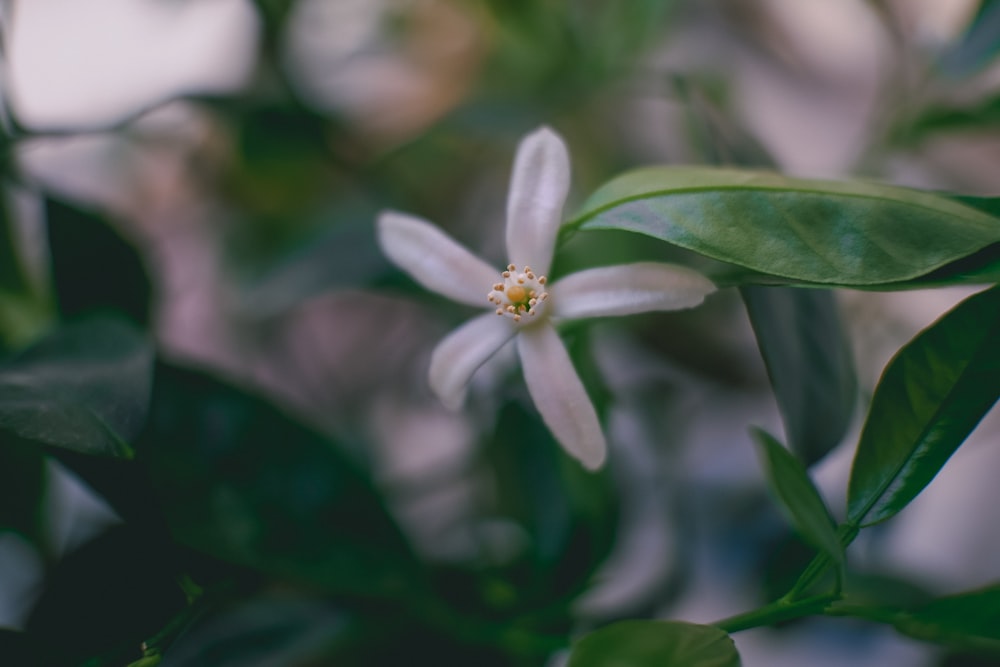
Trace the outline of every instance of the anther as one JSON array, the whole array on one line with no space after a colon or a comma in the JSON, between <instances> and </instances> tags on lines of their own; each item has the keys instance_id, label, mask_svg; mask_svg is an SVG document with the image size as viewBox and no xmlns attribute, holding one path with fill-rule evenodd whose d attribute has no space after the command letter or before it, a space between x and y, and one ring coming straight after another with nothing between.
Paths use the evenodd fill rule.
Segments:
<instances>
[{"instance_id":1,"label":"anther","mask_svg":"<svg viewBox=\"0 0 1000 667\"><path fill-rule=\"evenodd\" d=\"M542 276L538 278L538 283L542 285L546 284L547 280L546 276Z\"/></svg>"},{"instance_id":2,"label":"anther","mask_svg":"<svg viewBox=\"0 0 1000 667\"><path fill-rule=\"evenodd\" d=\"M507 268L508 271L512 271L512 272L516 270L516 266L513 264L509 264Z\"/></svg>"}]
</instances>

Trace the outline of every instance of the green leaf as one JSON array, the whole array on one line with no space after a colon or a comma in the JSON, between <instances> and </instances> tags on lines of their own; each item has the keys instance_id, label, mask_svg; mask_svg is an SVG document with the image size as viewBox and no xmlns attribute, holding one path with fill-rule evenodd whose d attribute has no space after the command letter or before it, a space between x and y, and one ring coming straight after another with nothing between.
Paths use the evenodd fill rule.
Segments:
<instances>
[{"instance_id":1,"label":"green leaf","mask_svg":"<svg viewBox=\"0 0 1000 667\"><path fill-rule=\"evenodd\" d=\"M827 291L747 286L741 292L781 413L790 447L808 464L816 462L841 441L848 428L856 400L857 384L850 347L842 328L833 294Z\"/></svg>"},{"instance_id":2,"label":"green leaf","mask_svg":"<svg viewBox=\"0 0 1000 667\"><path fill-rule=\"evenodd\" d=\"M943 53L939 63L943 71L954 76L968 76L981 69L994 60L1000 52L1000 41L996 38L1000 30L1000 3L996 0L982 0L979 9L961 39L951 48Z\"/></svg>"},{"instance_id":3,"label":"green leaf","mask_svg":"<svg viewBox=\"0 0 1000 667\"><path fill-rule=\"evenodd\" d=\"M43 652L45 665L77 665L99 653L117 657L102 664L123 665L138 648L141 641L158 631L188 604L183 591L177 583L178 565L170 545L152 540L144 527L120 524L73 551L49 570L43 590L27 622L27 631Z\"/></svg>"},{"instance_id":4,"label":"green leaf","mask_svg":"<svg viewBox=\"0 0 1000 667\"><path fill-rule=\"evenodd\" d=\"M122 320L102 317L67 324L0 367L0 432L37 444L63 448L87 454L114 457L131 457L132 451L128 443L142 427L147 413L152 377L152 350L150 342L139 330Z\"/></svg>"},{"instance_id":5,"label":"green leaf","mask_svg":"<svg viewBox=\"0 0 1000 667\"><path fill-rule=\"evenodd\" d=\"M49 245L51 250L54 285L62 315L68 318L98 310L114 310L129 316L137 323L144 324L148 321L151 284L141 259L134 248L118 234L100 214L49 199L45 202Z\"/></svg>"},{"instance_id":6,"label":"green leaf","mask_svg":"<svg viewBox=\"0 0 1000 667\"><path fill-rule=\"evenodd\" d=\"M1000 288L992 288L968 298L914 338L889 362L875 391L854 460L848 491L848 522L856 526L867 526L891 517L911 501L931 480L1000 396Z\"/></svg>"},{"instance_id":7,"label":"green leaf","mask_svg":"<svg viewBox=\"0 0 1000 667\"><path fill-rule=\"evenodd\" d=\"M936 599L912 611L900 613L895 619L893 624L902 633L918 639L946 644L956 648L1000 656L1000 586L994 585L983 589Z\"/></svg>"},{"instance_id":8,"label":"green leaf","mask_svg":"<svg viewBox=\"0 0 1000 667\"><path fill-rule=\"evenodd\" d=\"M632 620L619 622L600 629L582 638L573 648L567 667L704 667L740 667L741 661L732 640L725 632L714 627L673 621Z\"/></svg>"},{"instance_id":9,"label":"green leaf","mask_svg":"<svg viewBox=\"0 0 1000 667\"><path fill-rule=\"evenodd\" d=\"M306 427L262 399L201 372L160 364L157 368L148 426L136 444L138 459L148 471L152 486L174 537L178 542L227 561L329 590L381 596L404 594L413 582L414 558L367 476L344 453L339 444Z\"/></svg>"},{"instance_id":10,"label":"green leaf","mask_svg":"<svg viewBox=\"0 0 1000 667\"><path fill-rule=\"evenodd\" d=\"M865 287L911 280L1000 241L1000 219L941 195L904 188L858 181L846 182L793 179L766 172L696 167L654 167L630 172L605 184L590 197L567 229L620 229L640 233L761 274L781 278L785 282Z\"/></svg>"},{"instance_id":11,"label":"green leaf","mask_svg":"<svg viewBox=\"0 0 1000 667\"><path fill-rule=\"evenodd\" d=\"M159 665L163 667L210 667L222 665L239 665L243 667L262 667L270 665L340 664L323 660L325 654L344 640L354 619L330 601L283 592L264 592L255 598L239 601L212 611L199 619L168 647Z\"/></svg>"},{"instance_id":12,"label":"green leaf","mask_svg":"<svg viewBox=\"0 0 1000 667\"><path fill-rule=\"evenodd\" d=\"M769 485L796 529L806 541L840 565L845 561L844 550L832 518L822 498L809 477L803 465L775 439L763 430L754 429L753 434Z\"/></svg>"}]
</instances>

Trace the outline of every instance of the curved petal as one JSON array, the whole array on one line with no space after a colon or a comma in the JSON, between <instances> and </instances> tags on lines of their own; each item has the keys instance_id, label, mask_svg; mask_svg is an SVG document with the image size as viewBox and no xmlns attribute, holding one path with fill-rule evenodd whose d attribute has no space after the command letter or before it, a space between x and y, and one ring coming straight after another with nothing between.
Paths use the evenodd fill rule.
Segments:
<instances>
[{"instance_id":1,"label":"curved petal","mask_svg":"<svg viewBox=\"0 0 1000 667\"><path fill-rule=\"evenodd\" d=\"M606 455L606 443L594 408L561 340L553 327L547 324L523 329L516 338L528 390L546 425L565 450L590 470L596 470L603 465Z\"/></svg>"},{"instance_id":2,"label":"curved petal","mask_svg":"<svg viewBox=\"0 0 1000 667\"><path fill-rule=\"evenodd\" d=\"M677 265L647 262L590 269L571 274L553 284L550 289L552 316L561 319L572 319L624 315L657 310L676 310L698 306L707 295L715 291L715 286L708 278L689 268Z\"/></svg>"},{"instance_id":3,"label":"curved petal","mask_svg":"<svg viewBox=\"0 0 1000 667\"><path fill-rule=\"evenodd\" d=\"M487 296L493 284L498 281L500 273L484 261L478 258L431 223L413 216L393 211L385 211L379 215L376 224L378 242L384 254L395 264L407 272L419 283L428 289L465 304L488 307Z\"/></svg>"},{"instance_id":4,"label":"curved petal","mask_svg":"<svg viewBox=\"0 0 1000 667\"><path fill-rule=\"evenodd\" d=\"M447 408L455 410L461 407L464 400L468 383L475 371L503 346L513 336L516 331L512 320L491 312L468 321L453 331L440 342L433 351L429 372L429 382L432 389Z\"/></svg>"},{"instance_id":5,"label":"curved petal","mask_svg":"<svg viewBox=\"0 0 1000 667\"><path fill-rule=\"evenodd\" d=\"M537 274L546 274L550 267L556 237L561 222L562 210L570 186L570 164L567 148L560 136L546 126L524 137L519 145L513 167L507 206L506 244L510 261L520 268L528 264Z\"/></svg>"}]
</instances>

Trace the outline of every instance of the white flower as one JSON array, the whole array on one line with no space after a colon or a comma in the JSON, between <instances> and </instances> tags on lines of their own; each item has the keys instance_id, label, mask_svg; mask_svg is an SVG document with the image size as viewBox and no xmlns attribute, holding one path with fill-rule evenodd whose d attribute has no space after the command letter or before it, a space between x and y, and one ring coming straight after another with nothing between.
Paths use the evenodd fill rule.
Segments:
<instances>
[{"instance_id":1,"label":"white flower","mask_svg":"<svg viewBox=\"0 0 1000 667\"><path fill-rule=\"evenodd\" d=\"M570 181L569 157L565 144L555 132L544 127L524 137L517 150L508 199L506 241L510 264L500 273L425 220L397 212L382 212L377 223L378 239L384 254L426 288L464 304L489 307L490 311L469 321L442 340L433 352L429 373L430 385L446 406L456 410L463 403L468 383L474 372L514 336L528 390L546 425L566 451L591 470L601 467L606 457L606 444L595 410L553 325L564 320L687 308L698 305L716 288L706 277L685 267L656 263L640 263L583 270L551 283L546 279Z\"/></svg>"}]
</instances>

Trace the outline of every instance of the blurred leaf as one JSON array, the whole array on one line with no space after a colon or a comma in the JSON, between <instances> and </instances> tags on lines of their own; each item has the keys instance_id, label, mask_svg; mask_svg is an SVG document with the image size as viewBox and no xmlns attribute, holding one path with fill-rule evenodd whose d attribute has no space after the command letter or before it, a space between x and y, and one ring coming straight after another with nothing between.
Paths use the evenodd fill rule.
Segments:
<instances>
[{"instance_id":1,"label":"blurred leaf","mask_svg":"<svg viewBox=\"0 0 1000 667\"><path fill-rule=\"evenodd\" d=\"M205 616L191 626L171 644L162 657L160 667L288 667L327 664L318 660L341 638L351 618L328 601L272 593L230 605Z\"/></svg>"},{"instance_id":2,"label":"blurred leaf","mask_svg":"<svg viewBox=\"0 0 1000 667\"><path fill-rule=\"evenodd\" d=\"M140 643L158 630L187 605L185 597L176 580L177 571L169 547L149 541L143 531L122 525L113 528L65 557L48 576L41 596L28 620L27 631L43 652L45 666L78 665L86 659L102 654L110 656L103 664L119 665L138 657Z\"/></svg>"},{"instance_id":3,"label":"blurred leaf","mask_svg":"<svg viewBox=\"0 0 1000 667\"><path fill-rule=\"evenodd\" d=\"M833 294L827 291L747 286L741 292L782 416L790 447L808 466L819 460L842 439L850 423L856 399L857 382L848 341L844 333Z\"/></svg>"},{"instance_id":4,"label":"blurred leaf","mask_svg":"<svg viewBox=\"0 0 1000 667\"><path fill-rule=\"evenodd\" d=\"M8 189L9 184L0 179L0 356L7 348L14 349L35 339L49 325L52 315L50 302L42 287L34 282L29 275L15 229L17 223L14 218ZM0 155L0 171L2 169L5 156Z\"/></svg>"},{"instance_id":5,"label":"blurred leaf","mask_svg":"<svg viewBox=\"0 0 1000 667\"><path fill-rule=\"evenodd\" d=\"M372 211L356 212L338 210L334 215L341 219L320 237L311 238L283 257L249 285L243 297L243 308L257 317L267 317L279 314L302 303L306 300L336 288L361 287L387 271L390 265L376 245L371 222L374 218Z\"/></svg>"},{"instance_id":6,"label":"blurred leaf","mask_svg":"<svg viewBox=\"0 0 1000 667\"><path fill-rule=\"evenodd\" d=\"M6 442L7 438L0 434L0 533L4 530L13 530L25 536L35 544L43 547L46 534L47 520L44 514L44 504L46 496L47 479L44 455L38 449L19 442Z\"/></svg>"},{"instance_id":7,"label":"blurred leaf","mask_svg":"<svg viewBox=\"0 0 1000 667\"><path fill-rule=\"evenodd\" d=\"M523 550L504 572L505 582L497 581L493 588L504 587L507 591L501 606L522 611L550 607L569 618L569 605L576 596L584 591L589 578L607 556L614 542L618 507L609 475L584 472L556 443L536 412L527 409L517 401L510 401L501 408L488 452L497 482L498 512L524 529L529 539Z\"/></svg>"},{"instance_id":8,"label":"blurred leaf","mask_svg":"<svg viewBox=\"0 0 1000 667\"><path fill-rule=\"evenodd\" d=\"M96 455L128 458L133 454L129 442L142 426L147 412L152 376L152 350L149 340L130 324L118 319L102 317L83 320L65 325L0 367L0 431L30 442Z\"/></svg>"},{"instance_id":9,"label":"blurred leaf","mask_svg":"<svg viewBox=\"0 0 1000 667\"><path fill-rule=\"evenodd\" d=\"M137 445L139 460L145 464L175 539L224 560L335 590L362 594L392 596L405 593L412 581L414 560L403 538L366 477L331 441L303 426L260 398L202 373L166 365L157 366L149 425Z\"/></svg>"},{"instance_id":10,"label":"blurred leaf","mask_svg":"<svg viewBox=\"0 0 1000 667\"><path fill-rule=\"evenodd\" d=\"M0 658L3 664L19 667L42 667L39 654L37 648L26 633L8 628L0 628Z\"/></svg>"},{"instance_id":11,"label":"blurred leaf","mask_svg":"<svg viewBox=\"0 0 1000 667\"><path fill-rule=\"evenodd\" d=\"M573 648L567 667L732 667L740 667L741 661L732 640L725 632L714 627L671 621L636 621L619 622L593 632L579 640Z\"/></svg>"},{"instance_id":12,"label":"blurred leaf","mask_svg":"<svg viewBox=\"0 0 1000 667\"><path fill-rule=\"evenodd\" d=\"M985 588L931 600L906 609L896 607L859 605L848 601L831 605L830 612L835 615L843 615L891 624L900 632L908 636L925 641L943 644L960 650L1000 657L1000 586L994 585Z\"/></svg>"},{"instance_id":13,"label":"blurred leaf","mask_svg":"<svg viewBox=\"0 0 1000 667\"><path fill-rule=\"evenodd\" d=\"M960 40L942 54L939 63L942 70L953 76L966 76L980 70L996 58L1000 50L1000 0L981 0L980 7Z\"/></svg>"},{"instance_id":14,"label":"blurred leaf","mask_svg":"<svg viewBox=\"0 0 1000 667\"><path fill-rule=\"evenodd\" d=\"M892 516L909 503L932 479L1000 396L1000 288L992 288L968 298L919 334L898 352L887 366L875 391L854 460L848 491L848 521L855 526L868 526Z\"/></svg>"},{"instance_id":15,"label":"blurred leaf","mask_svg":"<svg viewBox=\"0 0 1000 667\"><path fill-rule=\"evenodd\" d=\"M753 434L769 486L796 529L806 541L842 567L845 561L844 548L837 533L835 524L823 500L802 464L776 440L763 430L754 429Z\"/></svg>"},{"instance_id":16,"label":"blurred leaf","mask_svg":"<svg viewBox=\"0 0 1000 667\"><path fill-rule=\"evenodd\" d=\"M947 644L957 648L986 652L1000 656L1000 586L994 586L975 591L936 599L912 611L901 614L893 624L899 631L915 638Z\"/></svg>"},{"instance_id":17,"label":"blurred leaf","mask_svg":"<svg viewBox=\"0 0 1000 667\"><path fill-rule=\"evenodd\" d=\"M114 230L103 216L93 211L87 211L49 198L45 203L54 282L60 311L64 317L71 317L94 310L115 310L128 316L141 325L148 322L151 284L143 263L135 249Z\"/></svg>"},{"instance_id":18,"label":"blurred leaf","mask_svg":"<svg viewBox=\"0 0 1000 667\"><path fill-rule=\"evenodd\" d=\"M641 233L747 269L793 283L839 285L861 287L894 283L919 277L1000 240L1000 219L933 193L872 183L801 180L770 173L729 169L658 167L632 171L605 184L590 197L567 229L621 229Z\"/></svg>"},{"instance_id":19,"label":"blurred leaf","mask_svg":"<svg viewBox=\"0 0 1000 667\"><path fill-rule=\"evenodd\" d=\"M973 131L980 130L994 130L1000 127L1000 95L983 100L975 106L942 106L925 109L908 125L904 125L899 131L901 141L906 142L923 139L926 135L939 132ZM1000 12L996 12L999 20Z\"/></svg>"}]
</instances>

